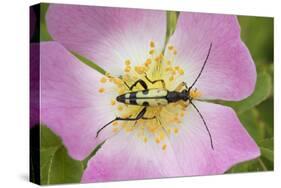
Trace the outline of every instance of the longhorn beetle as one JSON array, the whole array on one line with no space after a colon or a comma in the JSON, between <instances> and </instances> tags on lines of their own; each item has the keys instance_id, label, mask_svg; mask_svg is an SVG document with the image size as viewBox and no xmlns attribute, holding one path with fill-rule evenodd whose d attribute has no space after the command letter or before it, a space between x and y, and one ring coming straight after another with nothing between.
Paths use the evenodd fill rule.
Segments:
<instances>
[{"instance_id":1,"label":"longhorn beetle","mask_svg":"<svg viewBox=\"0 0 281 188\"><path fill-rule=\"evenodd\" d=\"M152 89L148 89L147 85L145 81L141 79L137 80L134 84L130 86L125 82L124 83L128 88L130 92L117 96L116 100L121 103L132 105L143 106L143 109L139 112L135 118L125 118L117 117L102 127L97 131L96 137L98 137L99 133L106 127L115 121L136 121L142 119L147 120L151 119L155 119L157 117L144 117L148 106L164 106L170 103L174 103L180 101L188 101L192 105L199 115L202 120L205 127L208 133L210 141L211 147L214 150L212 137L206 122L203 116L195 105L192 101L193 99L190 92L201 75L204 69L210 54L212 46L212 42L210 44L207 55L199 73L194 81L190 87L187 86L185 82L179 84L174 91L170 91L166 89L164 80L160 79L161 80L151 80L145 75L146 80L152 84L159 82L161 82L163 88ZM139 83L144 89L137 91L132 91ZM183 86L184 88L181 92L180 90Z\"/></svg>"}]
</instances>

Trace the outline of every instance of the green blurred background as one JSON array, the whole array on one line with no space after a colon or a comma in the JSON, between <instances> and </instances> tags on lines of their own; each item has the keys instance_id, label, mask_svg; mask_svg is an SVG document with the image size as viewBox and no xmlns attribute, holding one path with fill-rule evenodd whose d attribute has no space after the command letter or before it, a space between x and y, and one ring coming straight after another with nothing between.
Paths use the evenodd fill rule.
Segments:
<instances>
[{"instance_id":1,"label":"green blurred background","mask_svg":"<svg viewBox=\"0 0 281 188\"><path fill-rule=\"evenodd\" d=\"M250 51L255 62L257 70L257 82L255 91L250 97L242 101L236 102L212 101L214 102L230 106L234 108L243 124L259 146L261 150L262 155L257 159L239 164L230 169L227 173L264 171L273 170L274 166L273 159L273 139L274 135L273 116L273 63L274 59L273 48L273 18L269 18L248 16L238 16L241 27L241 37ZM86 167L88 159L95 154L96 150L87 158L83 161L77 161L70 158L59 137L55 136L47 127L40 125L41 133L40 164L40 176L41 184L46 184L69 183L80 182L81 175ZM48 4L41 4L40 8L41 13L37 23L37 28L30 42L47 41L52 40L51 36L48 34L45 22L45 14L48 8ZM167 11L167 40L174 30L176 26L176 22L179 12L173 12ZM36 173L31 173L31 179L36 179ZM34 161L31 161L31 168L36 165ZM38 28L40 24L40 31Z\"/></svg>"}]
</instances>

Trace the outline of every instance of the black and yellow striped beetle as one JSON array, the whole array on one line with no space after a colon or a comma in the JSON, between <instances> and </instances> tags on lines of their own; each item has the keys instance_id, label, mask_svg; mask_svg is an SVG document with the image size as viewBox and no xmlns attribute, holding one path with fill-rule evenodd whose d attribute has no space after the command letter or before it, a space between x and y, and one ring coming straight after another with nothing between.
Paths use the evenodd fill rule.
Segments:
<instances>
[{"instance_id":1,"label":"black and yellow striped beetle","mask_svg":"<svg viewBox=\"0 0 281 188\"><path fill-rule=\"evenodd\" d=\"M185 82L179 84L174 91L170 91L166 89L164 80L160 79L161 80L153 80L149 79L147 75L145 75L145 79L152 84L159 82L164 86L161 88L148 89L146 82L144 80L140 79L130 86L125 82L123 83L126 85L130 92L125 93L116 97L117 101L128 105L132 105L143 106L143 109L138 113L136 117L132 118L125 118L117 117L102 127L97 131L96 137L98 137L99 133L106 127L115 121L136 121L141 119L148 120L157 118L155 117L145 117L145 112L146 114L147 107L160 106L168 105L170 103L174 103L180 101L189 102L194 108L198 113L203 122L206 129L208 133L210 140L211 148L214 150L212 137L206 122L199 110L192 101L193 99L190 93L195 84L201 75L204 69L210 54L212 46L211 42L209 48L207 55L199 73L194 81L190 87L187 86ZM139 83L143 88L143 90L133 91L133 90ZM180 91L183 86L185 88Z\"/></svg>"}]
</instances>

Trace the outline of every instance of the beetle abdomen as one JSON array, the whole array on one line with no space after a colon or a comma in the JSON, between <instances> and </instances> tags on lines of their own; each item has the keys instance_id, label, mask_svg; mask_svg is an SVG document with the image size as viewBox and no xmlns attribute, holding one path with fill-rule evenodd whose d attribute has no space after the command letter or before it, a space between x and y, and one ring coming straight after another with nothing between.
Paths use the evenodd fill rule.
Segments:
<instances>
[{"instance_id":1,"label":"beetle abdomen","mask_svg":"<svg viewBox=\"0 0 281 188\"><path fill-rule=\"evenodd\" d=\"M145 106L160 106L167 105L168 103L166 96L167 98L168 91L164 89L150 89L146 90L131 92L126 93L117 97L117 101L122 103L134 105Z\"/></svg>"}]
</instances>

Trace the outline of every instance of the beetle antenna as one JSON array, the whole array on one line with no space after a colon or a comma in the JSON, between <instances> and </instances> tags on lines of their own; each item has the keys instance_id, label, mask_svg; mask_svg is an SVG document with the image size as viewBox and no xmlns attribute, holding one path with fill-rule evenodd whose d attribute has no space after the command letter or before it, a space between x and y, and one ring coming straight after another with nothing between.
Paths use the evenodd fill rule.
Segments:
<instances>
[{"instance_id":1,"label":"beetle antenna","mask_svg":"<svg viewBox=\"0 0 281 188\"><path fill-rule=\"evenodd\" d=\"M190 103L195 109L198 113L203 122L206 129L208 133L210 140L211 147L214 151L214 149L213 143L212 136L205 120L203 116L200 112L199 110L191 100L189 100Z\"/></svg>"},{"instance_id":2,"label":"beetle antenna","mask_svg":"<svg viewBox=\"0 0 281 188\"><path fill-rule=\"evenodd\" d=\"M190 91L193 87L201 75L204 69L210 54L212 46L212 43L210 43L210 45L207 56L206 57L202 67L201 68L201 69L198 75L191 86L188 88L188 91Z\"/></svg>"}]
</instances>

